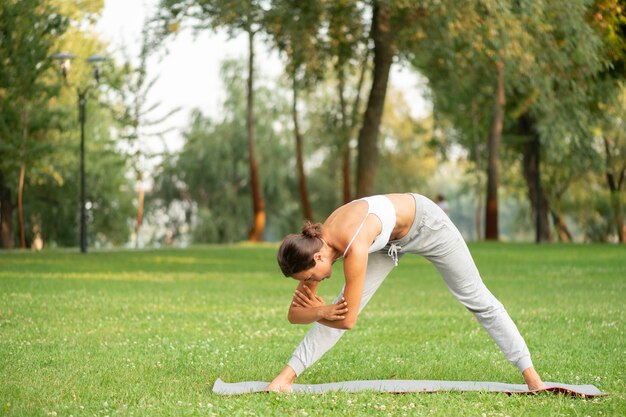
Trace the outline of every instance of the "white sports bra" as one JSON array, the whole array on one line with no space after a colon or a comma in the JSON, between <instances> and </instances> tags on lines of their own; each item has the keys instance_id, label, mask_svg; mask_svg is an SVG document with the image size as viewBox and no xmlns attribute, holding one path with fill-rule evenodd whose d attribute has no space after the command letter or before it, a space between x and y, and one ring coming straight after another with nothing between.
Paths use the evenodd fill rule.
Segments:
<instances>
[{"instance_id":1,"label":"white sports bra","mask_svg":"<svg viewBox=\"0 0 626 417\"><path fill-rule=\"evenodd\" d=\"M382 226L381 232L370 246L367 253L371 253L382 249L386 246L390 239L391 234L396 224L396 214L394 205L389 198L383 195L378 195L376 196L367 197L354 201L366 201L368 204L368 211L362 222L358 228L343 254L345 256L358 234L361 230L369 214L373 214L377 216L381 222Z\"/></svg>"}]
</instances>

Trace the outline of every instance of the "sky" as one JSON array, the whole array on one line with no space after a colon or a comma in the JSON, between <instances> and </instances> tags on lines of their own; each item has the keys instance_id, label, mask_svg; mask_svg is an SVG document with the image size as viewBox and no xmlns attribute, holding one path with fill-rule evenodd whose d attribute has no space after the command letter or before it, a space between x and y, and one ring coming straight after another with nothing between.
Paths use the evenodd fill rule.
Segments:
<instances>
[{"instance_id":1,"label":"sky","mask_svg":"<svg viewBox=\"0 0 626 417\"><path fill-rule=\"evenodd\" d=\"M193 109L199 109L207 116L216 117L220 115L220 104L224 99L224 91L219 74L221 63L226 59L247 59L247 37L243 36L230 40L224 33L216 33L203 32L196 37L189 31L182 31L175 38L168 42L167 53L160 59L153 59L148 66L149 77L159 77L149 96L149 103L161 102L160 111L164 113L179 106L182 110L172 117L164 128L175 127L166 137L167 148L171 151L181 147L181 132L186 126ZM158 0L105 0L105 7L95 29L110 45L110 50L105 52L121 60L120 50L124 44L132 55L137 55L142 24L144 20L158 4ZM391 85L403 91L414 116L424 116L430 112L430 104L424 97L424 81L411 71L396 64L392 69L390 80ZM269 53L260 42L255 45L257 49L257 63L263 63L261 70L264 77L279 77L283 71L277 53Z\"/></svg>"}]
</instances>

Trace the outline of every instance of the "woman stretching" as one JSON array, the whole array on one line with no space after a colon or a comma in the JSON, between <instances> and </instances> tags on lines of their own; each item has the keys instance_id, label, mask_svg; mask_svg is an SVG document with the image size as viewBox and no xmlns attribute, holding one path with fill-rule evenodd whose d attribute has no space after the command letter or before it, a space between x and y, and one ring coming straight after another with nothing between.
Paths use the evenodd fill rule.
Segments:
<instances>
[{"instance_id":1,"label":"woman stretching","mask_svg":"<svg viewBox=\"0 0 626 417\"><path fill-rule=\"evenodd\" d=\"M419 254L429 260L439 270L449 290L477 319L497 344L510 362L520 370L530 391L544 389L544 384L534 368L525 342L503 306L484 285L468 249L460 233L448 217L434 202L419 194L388 194L359 199L336 209L323 224L305 223L302 233L287 236L279 249L277 259L283 274L299 281L287 316L292 324L316 323L297 348L285 368L265 389L272 391L290 391L296 378L336 344L345 331L353 328L361 311L389 273L405 253ZM340 257L344 258L345 285L342 292L333 304L326 305L316 294L318 284L331 276L332 265Z\"/></svg>"}]
</instances>

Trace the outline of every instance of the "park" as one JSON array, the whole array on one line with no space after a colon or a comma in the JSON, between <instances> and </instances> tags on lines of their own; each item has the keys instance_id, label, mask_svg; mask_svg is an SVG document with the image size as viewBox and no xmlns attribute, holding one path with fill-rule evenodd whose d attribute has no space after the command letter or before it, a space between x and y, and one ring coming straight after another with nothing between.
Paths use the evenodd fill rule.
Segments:
<instances>
[{"instance_id":1,"label":"park","mask_svg":"<svg viewBox=\"0 0 626 417\"><path fill-rule=\"evenodd\" d=\"M163 416L186 415L421 415L622 415L626 406L623 360L624 338L624 248L601 245L561 246L479 243L470 246L487 284L506 306L525 337L544 380L573 384L592 384L610 395L592 399L550 394L532 396L479 393L404 394L334 393L313 396L274 394L259 394L225 397L210 393L217 377L229 382L270 380L280 370L307 329L287 323L286 314L294 284L280 275L275 264L275 246L225 245L163 250L98 252L84 256L74 252L1 253L0 352L2 363L1 404L3 415L138 415ZM435 269L422 259L409 257L392 273L364 311L357 326L300 379L302 383L323 383L348 380L389 379L417 379L522 382L521 378L470 314L451 297ZM340 290L341 280L332 278L321 295L328 299Z\"/></svg>"},{"instance_id":2,"label":"park","mask_svg":"<svg viewBox=\"0 0 626 417\"><path fill-rule=\"evenodd\" d=\"M626 195L626 10L619 0L524 2L503 0L410 2L377 0L249 1L150 0L142 6L143 19L136 19L137 37L120 44L105 38L97 22L119 6L114 0L88 2L53 0L8 0L0 5L0 363L0 414L9 416L348 415L625 415ZM445 390L394 394L371 390L219 395L215 382L263 381L272 391L289 391L296 376L298 384L329 384L350 381L437 381L527 384L527 393ZM231 50L210 55L219 92L198 81L194 91L164 98L161 81L182 80L193 73L163 71L182 43L197 49L196 38ZM311 357L306 339L337 328L342 338ZM594 387L599 396L547 389L541 382ZM191 104L190 95L219 103L211 112ZM304 261L293 261L291 239L307 249ZM470 286L480 300L474 304L463 291ZM386 281L368 293L374 274L382 280ZM510 317L515 325L492 324Z\"/></svg>"}]
</instances>

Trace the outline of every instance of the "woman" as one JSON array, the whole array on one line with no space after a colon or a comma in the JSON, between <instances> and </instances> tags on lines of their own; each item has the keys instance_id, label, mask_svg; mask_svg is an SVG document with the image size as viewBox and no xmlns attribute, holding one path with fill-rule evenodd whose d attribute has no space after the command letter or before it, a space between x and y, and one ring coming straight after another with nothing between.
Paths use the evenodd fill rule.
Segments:
<instances>
[{"instance_id":1,"label":"woman","mask_svg":"<svg viewBox=\"0 0 626 417\"><path fill-rule=\"evenodd\" d=\"M290 391L296 377L315 362L338 341L345 331L354 327L357 316L404 253L419 254L429 260L438 269L452 294L474 315L498 345L510 362L520 370L530 390L545 389L544 384L534 368L525 342L503 306L484 285L463 238L448 217L434 202L419 194L388 194L355 200L335 210L323 225L306 223L301 234L287 236L280 247L277 258L283 273L299 282L289 309L288 318L290 322L299 324L316 323L303 340L284 369L265 389L272 391ZM344 258L345 284L342 293L333 304L327 305L316 295L318 284L331 276L332 264L340 257Z\"/></svg>"}]
</instances>

